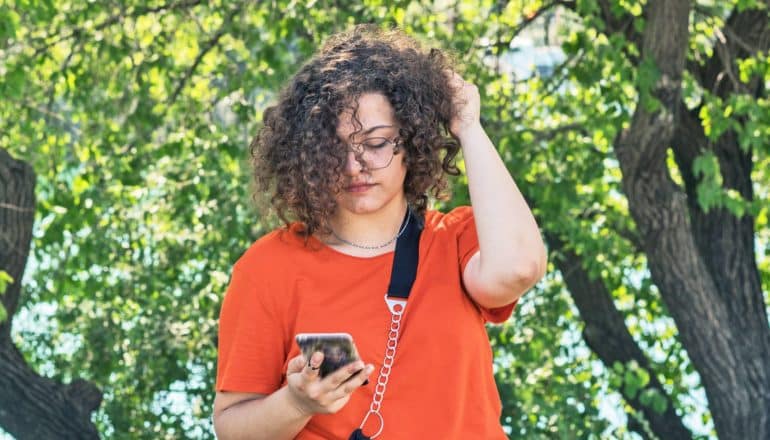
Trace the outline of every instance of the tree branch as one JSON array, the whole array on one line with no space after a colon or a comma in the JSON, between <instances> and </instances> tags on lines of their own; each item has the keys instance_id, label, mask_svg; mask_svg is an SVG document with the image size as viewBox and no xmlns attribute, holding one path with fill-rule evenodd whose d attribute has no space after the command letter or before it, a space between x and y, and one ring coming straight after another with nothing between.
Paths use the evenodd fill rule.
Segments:
<instances>
[{"instance_id":1,"label":"tree branch","mask_svg":"<svg viewBox=\"0 0 770 440\"><path fill-rule=\"evenodd\" d=\"M692 438L692 435L676 412L673 402L667 394L652 368L649 361L627 329L623 316L616 308L611 294L600 278L591 279L581 262L581 258L558 237L552 234L545 233L548 247L553 250L553 260L566 284L585 324L582 334L586 343L601 360L608 369L612 369L615 361L625 365L632 360L649 373L650 381L646 388L657 390L666 400L666 410L662 413L657 413L651 408L642 404L640 400L641 390L633 396L624 394L623 389L619 390L627 402L638 412L643 414L654 434L661 439L681 439ZM640 424L629 423L629 427L634 427L644 438L648 437Z\"/></svg>"},{"instance_id":2,"label":"tree branch","mask_svg":"<svg viewBox=\"0 0 770 440\"><path fill-rule=\"evenodd\" d=\"M561 125L541 130L525 128L517 132L517 134L530 133L536 142L551 140L558 135L567 132L575 131L584 132L586 127L585 122L581 121Z\"/></svg>"},{"instance_id":3,"label":"tree branch","mask_svg":"<svg viewBox=\"0 0 770 440\"><path fill-rule=\"evenodd\" d=\"M205 55L218 45L219 41L226 32L226 27L231 23L233 19L242 9L239 7L232 10L223 21L223 23L214 35L203 44L200 51L192 64L185 72L175 88L172 94L167 101L167 105L172 105L177 99L183 89L192 76Z\"/></svg>"},{"instance_id":4,"label":"tree branch","mask_svg":"<svg viewBox=\"0 0 770 440\"><path fill-rule=\"evenodd\" d=\"M748 89L746 85L742 84L738 79L734 71L733 65L735 56L732 53L731 47L727 43L727 39L720 29L715 29L716 42L715 45L715 52L723 67L723 72L730 80L735 91L743 93L748 93ZM712 87L712 93L716 94L720 81L716 81Z\"/></svg>"},{"instance_id":5,"label":"tree branch","mask_svg":"<svg viewBox=\"0 0 770 440\"><path fill-rule=\"evenodd\" d=\"M717 34L718 39L715 45L715 53L701 65L695 63L688 65L688 69L704 89L712 90L714 94L723 98L734 92L750 93L756 87L751 85L747 86L734 79L735 59L754 55L769 48L770 33L767 11L752 9L745 9L741 11L735 10L726 21L724 26ZM719 80L725 75L731 75L733 79L728 86L724 86ZM766 0L765 4L770 8L770 0ZM736 89L736 83L742 85Z\"/></svg>"},{"instance_id":6,"label":"tree branch","mask_svg":"<svg viewBox=\"0 0 770 440\"><path fill-rule=\"evenodd\" d=\"M202 0L186 0L152 7L144 6L134 7L130 14L125 15L123 10L119 13L111 16L93 27L93 31L97 31L102 30L121 21L127 17L136 18L146 14L150 14L175 9L192 7L202 3ZM72 28L68 33L60 36L54 40L46 42L36 48L32 58L36 58L52 46L69 39L80 38L88 34L90 30L83 27ZM33 42L40 41L45 41L53 36L47 35L33 40Z\"/></svg>"},{"instance_id":7,"label":"tree branch","mask_svg":"<svg viewBox=\"0 0 770 440\"><path fill-rule=\"evenodd\" d=\"M545 13L557 6L563 6L573 10L575 5L575 0L554 0L549 3L545 4L532 15L523 17L522 21L518 23L515 27L511 29L511 33L506 40L499 39L491 45L479 46L475 46L480 48L493 47L504 50L509 49L512 42L518 35L532 23ZM501 10L505 8L505 4L500 4L499 9Z\"/></svg>"}]
</instances>

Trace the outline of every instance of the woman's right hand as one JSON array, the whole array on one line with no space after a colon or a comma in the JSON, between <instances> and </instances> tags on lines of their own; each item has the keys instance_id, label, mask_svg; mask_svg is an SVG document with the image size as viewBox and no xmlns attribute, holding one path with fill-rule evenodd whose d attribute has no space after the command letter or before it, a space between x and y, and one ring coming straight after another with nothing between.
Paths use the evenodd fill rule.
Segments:
<instances>
[{"instance_id":1,"label":"woman's right hand","mask_svg":"<svg viewBox=\"0 0 770 440\"><path fill-rule=\"evenodd\" d=\"M365 366L363 362L359 360L340 368L323 379L319 377L320 366L323 361L323 353L315 352L311 357L310 363L302 354L290 360L287 370L287 379L289 394L297 409L306 415L335 413L347 404L353 391L359 388L374 370L374 366L370 364Z\"/></svg>"}]
</instances>

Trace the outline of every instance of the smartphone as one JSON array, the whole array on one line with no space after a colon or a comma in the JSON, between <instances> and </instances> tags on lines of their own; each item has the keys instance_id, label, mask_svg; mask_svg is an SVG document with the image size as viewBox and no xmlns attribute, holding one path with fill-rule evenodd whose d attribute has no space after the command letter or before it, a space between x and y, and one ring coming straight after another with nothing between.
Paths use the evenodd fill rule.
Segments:
<instances>
[{"instance_id":1,"label":"smartphone","mask_svg":"<svg viewBox=\"0 0 770 440\"><path fill-rule=\"evenodd\" d=\"M359 360L359 356L351 335L347 333L301 333L296 335L295 339L303 355L308 359L317 351L323 352L324 356L319 372L321 378L352 362Z\"/></svg>"}]
</instances>

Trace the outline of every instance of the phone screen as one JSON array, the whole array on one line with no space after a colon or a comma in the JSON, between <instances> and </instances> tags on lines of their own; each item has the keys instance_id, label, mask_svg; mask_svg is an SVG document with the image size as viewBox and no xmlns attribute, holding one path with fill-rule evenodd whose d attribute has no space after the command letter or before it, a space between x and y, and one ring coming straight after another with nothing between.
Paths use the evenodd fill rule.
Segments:
<instances>
[{"instance_id":1,"label":"phone screen","mask_svg":"<svg viewBox=\"0 0 770 440\"><path fill-rule=\"evenodd\" d=\"M346 333L304 333L296 335L296 340L304 356L309 359L314 352L319 351L325 355L319 371L320 377L324 377L329 374L346 365L359 359L359 356L351 335Z\"/></svg>"}]
</instances>

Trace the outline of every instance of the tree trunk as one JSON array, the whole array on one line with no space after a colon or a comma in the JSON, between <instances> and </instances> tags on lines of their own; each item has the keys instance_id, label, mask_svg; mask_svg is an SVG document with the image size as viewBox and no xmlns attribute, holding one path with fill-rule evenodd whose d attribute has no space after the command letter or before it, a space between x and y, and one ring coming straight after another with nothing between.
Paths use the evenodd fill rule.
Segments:
<instances>
[{"instance_id":1,"label":"tree trunk","mask_svg":"<svg viewBox=\"0 0 770 440\"><path fill-rule=\"evenodd\" d=\"M652 112L639 103L628 128L615 140L615 150L623 175L623 187L629 202L630 211L639 229L652 276L679 330L682 342L701 377L718 436L727 439L767 439L770 435L770 352L767 348L770 332L761 293L751 288L756 271L752 246L746 247L736 241L746 237L726 237L707 219L691 218L691 206L686 193L671 180L666 163L666 151L676 139L678 122L682 120L681 83L688 41L689 1L650 0L646 10L646 26L643 37L643 58L653 61L660 71L660 77L651 92L662 105ZM739 173L746 169L745 159L738 156L727 158ZM745 231L747 226L735 225ZM735 219L733 224L746 221Z\"/></svg>"},{"instance_id":2,"label":"tree trunk","mask_svg":"<svg viewBox=\"0 0 770 440\"><path fill-rule=\"evenodd\" d=\"M747 401L741 404L728 400L727 405L733 405L749 413L748 418L756 418L755 423L761 427L757 439L770 437L770 334L759 273L754 254L754 218L750 213L739 218L725 208L712 209L708 212L703 211L697 202L696 193L698 182L692 171L693 160L700 154L710 150L718 160L724 188L736 190L743 199L750 201L754 198L751 178L752 166L752 150L741 150L735 130L729 130L714 142L708 140L698 117L700 106L688 112L680 112L673 147L678 166L682 175L689 201L688 205L696 243L713 278L730 317L729 327L737 334L732 344L745 372L741 379L748 395ZM714 56L693 73L703 88L726 100L733 94L744 94L754 99L762 97L765 92L763 78L756 76L746 84L736 82L736 59L752 56L770 49L770 23L766 13L748 9L733 14L727 21L723 33L726 39L717 41ZM764 3L770 8L770 0Z\"/></svg>"},{"instance_id":3,"label":"tree trunk","mask_svg":"<svg viewBox=\"0 0 770 440\"><path fill-rule=\"evenodd\" d=\"M0 426L20 440L31 439L89 439L98 438L98 433L90 418L91 412L97 408L101 401L101 392L91 383L78 379L66 386L38 375L28 367L20 352L11 341L10 332L13 316L18 306L21 289L21 282L29 253L35 210L34 188L36 176L28 164L13 159L4 149L0 148L0 269L8 273L14 281L0 298L8 313L8 319L0 325L0 409Z\"/></svg>"}]
</instances>

